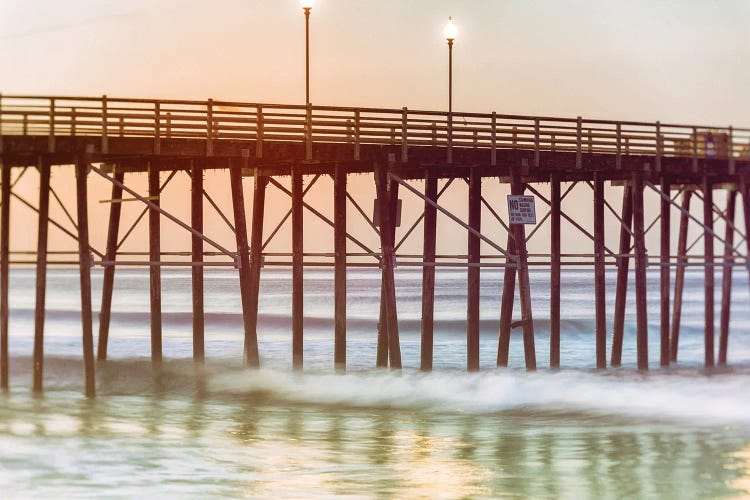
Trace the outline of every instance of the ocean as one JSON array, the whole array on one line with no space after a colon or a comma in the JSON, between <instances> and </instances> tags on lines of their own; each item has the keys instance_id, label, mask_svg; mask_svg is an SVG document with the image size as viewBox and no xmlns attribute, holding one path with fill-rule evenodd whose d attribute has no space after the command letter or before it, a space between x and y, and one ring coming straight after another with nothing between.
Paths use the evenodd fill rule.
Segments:
<instances>
[{"instance_id":1,"label":"ocean","mask_svg":"<svg viewBox=\"0 0 750 500\"><path fill-rule=\"evenodd\" d=\"M51 270L48 279L43 397L31 395L34 300L34 270L12 269L10 283L10 393L0 396L0 493L3 498L163 497L348 498L738 498L750 496L750 302L747 273L739 267L734 274L728 369L703 370L703 271L687 272L678 365L666 370L659 368L658 271L649 271L649 348L651 372L636 371L633 285L627 310L623 368L595 371L593 272L563 271L561 371L549 371L549 276L543 271L530 273L539 372L525 372L520 329L513 330L509 369L495 368L502 272L483 269L481 285L481 372L466 374L466 272L437 270L434 373L419 372L421 271L396 269L397 299L404 369L399 372L374 369L380 278L377 270L349 270L347 374L333 371L333 271L305 271L305 372L291 370L291 271L267 269L262 274L259 329L260 371L242 366L242 322L237 271L206 270L206 364L192 362L190 271L163 270L164 361L159 368L150 364L148 272L141 270L117 270L108 361L97 364L97 399L88 401L83 394L78 278L75 269ZM607 272L607 300L611 332L615 275ZM93 272L94 311L101 295L101 273ZM717 318L721 290L717 285Z\"/></svg>"}]
</instances>

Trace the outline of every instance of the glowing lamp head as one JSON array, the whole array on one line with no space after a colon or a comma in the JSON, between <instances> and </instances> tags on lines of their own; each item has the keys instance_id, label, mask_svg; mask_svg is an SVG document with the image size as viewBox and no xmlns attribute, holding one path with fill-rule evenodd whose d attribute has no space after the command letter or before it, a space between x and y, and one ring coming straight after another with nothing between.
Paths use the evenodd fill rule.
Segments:
<instances>
[{"instance_id":1,"label":"glowing lamp head","mask_svg":"<svg viewBox=\"0 0 750 500\"><path fill-rule=\"evenodd\" d=\"M309 10L313 7L314 1L315 0L300 0L300 4L305 11Z\"/></svg>"},{"instance_id":2,"label":"glowing lamp head","mask_svg":"<svg viewBox=\"0 0 750 500\"><path fill-rule=\"evenodd\" d=\"M444 28L444 35L447 40L452 41L456 39L457 33L457 29L451 17L449 17L449 21Z\"/></svg>"}]
</instances>

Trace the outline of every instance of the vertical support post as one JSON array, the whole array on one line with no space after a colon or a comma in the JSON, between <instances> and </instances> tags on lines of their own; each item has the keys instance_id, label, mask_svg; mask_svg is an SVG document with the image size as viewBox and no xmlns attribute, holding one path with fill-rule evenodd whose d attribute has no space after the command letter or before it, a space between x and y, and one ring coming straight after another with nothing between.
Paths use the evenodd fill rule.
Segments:
<instances>
[{"instance_id":1,"label":"vertical support post","mask_svg":"<svg viewBox=\"0 0 750 500\"><path fill-rule=\"evenodd\" d=\"M714 366L714 321L715 317L714 304L714 251L713 218L713 185L711 180L708 175L704 175L703 184L703 195L704 253L704 291L705 313L704 337L705 355L705 366L710 367Z\"/></svg>"},{"instance_id":2,"label":"vertical support post","mask_svg":"<svg viewBox=\"0 0 750 500\"><path fill-rule=\"evenodd\" d=\"M582 168L582 119L579 115L577 118L576 143L576 168L578 169Z\"/></svg>"},{"instance_id":3,"label":"vertical support post","mask_svg":"<svg viewBox=\"0 0 750 500\"><path fill-rule=\"evenodd\" d=\"M375 165L375 176L380 218L380 232L382 256L382 268L383 300L385 316L381 319L381 323L385 323L385 327L388 337L388 350L391 369L401 369L401 357L396 305L394 268L395 256L393 247L395 228L395 216L397 199L396 182L389 182L388 171L380 164ZM391 194L391 198L388 197L388 190ZM391 189L388 189L388 184L391 184Z\"/></svg>"},{"instance_id":4,"label":"vertical support post","mask_svg":"<svg viewBox=\"0 0 750 500\"><path fill-rule=\"evenodd\" d=\"M733 127L729 125L728 130L728 143L727 147L728 153L728 173L731 175L735 175L736 171L736 167L734 155Z\"/></svg>"},{"instance_id":5,"label":"vertical support post","mask_svg":"<svg viewBox=\"0 0 750 500\"><path fill-rule=\"evenodd\" d=\"M521 319L523 331L525 362L527 371L536 371L536 364L534 330L531 303L529 276L525 235L525 226L521 224L516 224L511 226L516 245L517 257L516 263L518 276L519 294L521 309ZM513 194L522 195L526 187L521 181L517 167L511 167L511 190Z\"/></svg>"},{"instance_id":6,"label":"vertical support post","mask_svg":"<svg viewBox=\"0 0 750 500\"><path fill-rule=\"evenodd\" d=\"M303 181L300 163L294 163L291 170L292 213L291 217L292 221L292 334L293 368L302 370L303 364L303 320L304 316L303 307L303 191Z\"/></svg>"},{"instance_id":7,"label":"vertical support post","mask_svg":"<svg viewBox=\"0 0 750 500\"><path fill-rule=\"evenodd\" d=\"M436 227L437 209L425 201L424 211L423 261L425 265L423 268L421 334L421 361L420 366L422 371L431 371L433 363L434 306L435 282ZM437 177L428 168L425 172L425 198L437 202Z\"/></svg>"},{"instance_id":8,"label":"vertical support post","mask_svg":"<svg viewBox=\"0 0 750 500\"><path fill-rule=\"evenodd\" d=\"M561 295L561 193L560 174L554 173L550 176L551 190L551 237L550 246L551 250L550 303L550 368L559 368L560 364L560 317Z\"/></svg>"},{"instance_id":9,"label":"vertical support post","mask_svg":"<svg viewBox=\"0 0 750 500\"><path fill-rule=\"evenodd\" d=\"M693 173L697 173L698 169L698 132L696 127L693 127L692 130L692 163L691 165Z\"/></svg>"},{"instance_id":10,"label":"vertical support post","mask_svg":"<svg viewBox=\"0 0 750 500\"><path fill-rule=\"evenodd\" d=\"M734 247L734 235L735 209L737 192L734 188L727 192L727 202L725 232L724 266L722 270L722 300L720 322L720 334L719 345L718 364L722 366L727 364L727 359L728 343L730 320L733 265L734 261L733 253Z\"/></svg>"},{"instance_id":11,"label":"vertical support post","mask_svg":"<svg viewBox=\"0 0 750 500\"><path fill-rule=\"evenodd\" d=\"M153 362L160 362L162 358L162 330L161 309L160 236L160 213L152 208L149 212L149 247L150 273L150 311L151 333L151 358ZM148 189L151 200L156 206L160 205L159 193L160 189L159 173L160 173L158 162L150 161L148 165Z\"/></svg>"},{"instance_id":12,"label":"vertical support post","mask_svg":"<svg viewBox=\"0 0 750 500\"><path fill-rule=\"evenodd\" d=\"M515 291L516 269L517 261L509 257L505 263L501 301L500 320L498 340L497 366L502 367L508 367L509 348L513 308ZM516 254L516 243L514 237L514 231L508 231L506 249L509 255Z\"/></svg>"},{"instance_id":13,"label":"vertical support post","mask_svg":"<svg viewBox=\"0 0 750 500\"><path fill-rule=\"evenodd\" d=\"M679 342L679 333L681 320L682 302L687 259L687 243L690 203L693 191L685 190L682 197L681 212L678 237L677 254L677 266L675 274L674 295L674 303L672 313L672 320L670 326L670 362L676 362Z\"/></svg>"},{"instance_id":14,"label":"vertical support post","mask_svg":"<svg viewBox=\"0 0 750 500\"><path fill-rule=\"evenodd\" d=\"M240 289L243 312L244 340L244 359L246 365L254 368L259 366L259 360L257 338L258 299L261 261L263 216L266 179L259 177L256 169L255 176L253 210L253 221L250 250L248 246L247 229L245 210L244 195L242 184L242 166L248 161L243 158L243 165L235 161L230 161L230 182L231 186L240 283Z\"/></svg>"},{"instance_id":15,"label":"vertical support post","mask_svg":"<svg viewBox=\"0 0 750 500\"><path fill-rule=\"evenodd\" d=\"M637 334L637 362L639 370L648 370L648 336L647 313L647 280L646 275L647 257L645 243L643 190L644 182L641 172L635 172L633 176L633 224L635 255L636 318Z\"/></svg>"},{"instance_id":16,"label":"vertical support post","mask_svg":"<svg viewBox=\"0 0 750 500\"><path fill-rule=\"evenodd\" d=\"M70 119L70 135L73 137L77 136L76 135L77 115L76 109L74 106L71 110Z\"/></svg>"},{"instance_id":17,"label":"vertical support post","mask_svg":"<svg viewBox=\"0 0 750 500\"><path fill-rule=\"evenodd\" d=\"M161 130L160 124L161 120L160 113L160 102L156 101L154 104L154 154L160 154L161 139L160 128Z\"/></svg>"},{"instance_id":18,"label":"vertical support post","mask_svg":"<svg viewBox=\"0 0 750 500\"><path fill-rule=\"evenodd\" d=\"M606 369L606 294L605 270L604 211L604 183L603 174L597 170L594 174L594 243L595 265L595 328L596 362L597 369Z\"/></svg>"},{"instance_id":19,"label":"vertical support post","mask_svg":"<svg viewBox=\"0 0 750 500\"><path fill-rule=\"evenodd\" d=\"M359 161L360 157L360 111L355 109L354 114L354 159Z\"/></svg>"},{"instance_id":20,"label":"vertical support post","mask_svg":"<svg viewBox=\"0 0 750 500\"><path fill-rule=\"evenodd\" d=\"M347 176L346 168L340 164L335 166L334 179L334 267L334 282L335 286L334 295L334 314L335 318L334 347L334 363L335 369L342 371L346 369L346 358L347 336L346 332L347 278L347 260L346 237L347 225L346 212Z\"/></svg>"},{"instance_id":21,"label":"vertical support post","mask_svg":"<svg viewBox=\"0 0 750 500\"><path fill-rule=\"evenodd\" d=\"M611 355L610 364L614 367L619 367L621 363L624 328L624 321L627 298L628 276L628 271L630 260L626 255L630 253L632 220L633 216L633 193L632 184L628 183L623 187L623 194L621 215L620 240L617 261L616 295L615 300Z\"/></svg>"},{"instance_id":22,"label":"vertical support post","mask_svg":"<svg viewBox=\"0 0 750 500\"><path fill-rule=\"evenodd\" d=\"M537 169L540 165L540 120L535 118L534 123L534 159L533 166Z\"/></svg>"},{"instance_id":23,"label":"vertical support post","mask_svg":"<svg viewBox=\"0 0 750 500\"><path fill-rule=\"evenodd\" d=\"M658 120L656 123L656 151L655 166L656 172L661 172L661 165L663 152L663 147L661 131L661 125Z\"/></svg>"},{"instance_id":24,"label":"vertical support post","mask_svg":"<svg viewBox=\"0 0 750 500\"><path fill-rule=\"evenodd\" d=\"M97 359L103 361L107 359L108 339L110 322L114 280L120 219L122 204L113 200L122 199L122 189L121 185L124 181L124 173L114 166L114 178L116 182L112 184L110 208L106 252L104 260L110 263L104 266L101 305L99 317L99 330L97 350Z\"/></svg>"},{"instance_id":25,"label":"vertical support post","mask_svg":"<svg viewBox=\"0 0 750 500\"><path fill-rule=\"evenodd\" d=\"M39 157L38 164L40 175L40 190L38 218L38 230L36 276L35 325L33 360L33 393L41 393L43 385L44 336L46 286L47 256L47 249L49 214L50 170L50 162Z\"/></svg>"},{"instance_id":26,"label":"vertical support post","mask_svg":"<svg viewBox=\"0 0 750 500\"><path fill-rule=\"evenodd\" d=\"M205 358L204 337L205 324L204 307L204 293L203 240L197 236L193 234L191 249L192 271L192 301L193 319L192 323L193 331L193 359L197 362L203 362ZM199 233L203 233L203 198L204 170L201 161L192 160L190 173L191 179L191 227ZM247 246L247 239L246 234L244 241Z\"/></svg>"},{"instance_id":27,"label":"vertical support post","mask_svg":"<svg viewBox=\"0 0 750 500\"><path fill-rule=\"evenodd\" d=\"M308 162L312 160L313 133L312 128L312 106L308 101L306 108L306 116L305 135L306 153L305 158Z\"/></svg>"},{"instance_id":28,"label":"vertical support post","mask_svg":"<svg viewBox=\"0 0 750 500\"><path fill-rule=\"evenodd\" d=\"M662 174L661 181L661 188L662 196L660 206L660 259L661 263L660 270L660 366L664 367L668 367L670 363L670 341L669 337L670 331L670 279L671 275L670 248L670 233L671 229L670 210L670 191L671 187L669 179Z\"/></svg>"},{"instance_id":29,"label":"vertical support post","mask_svg":"<svg viewBox=\"0 0 750 500\"><path fill-rule=\"evenodd\" d=\"M468 252L467 289L467 369L471 372L479 370L479 355L480 351L479 338L480 316L480 262L480 238L473 233L469 233L467 245ZM481 176L476 169L471 169L469 177L469 226L478 232L481 228Z\"/></svg>"},{"instance_id":30,"label":"vertical support post","mask_svg":"<svg viewBox=\"0 0 750 500\"><path fill-rule=\"evenodd\" d=\"M9 251L10 242L9 237L10 221L11 165L4 161L0 166L0 171L2 187L0 214L0 390L7 392L9 388L8 347L9 334L8 330L9 324Z\"/></svg>"},{"instance_id":31,"label":"vertical support post","mask_svg":"<svg viewBox=\"0 0 750 500\"><path fill-rule=\"evenodd\" d=\"M249 274L244 277L248 280L243 286L247 291L247 303L244 315L245 339L244 337L244 359L247 366L256 368L260 366L257 336L259 289L263 257L262 253L265 198L267 181L266 177L262 177L256 167L254 174L253 205L249 267Z\"/></svg>"},{"instance_id":32,"label":"vertical support post","mask_svg":"<svg viewBox=\"0 0 750 500\"><path fill-rule=\"evenodd\" d=\"M49 127L48 150L49 153L54 153L56 146L55 128L56 114L55 99L51 97L50 101L49 118Z\"/></svg>"},{"instance_id":33,"label":"vertical support post","mask_svg":"<svg viewBox=\"0 0 750 500\"><path fill-rule=\"evenodd\" d=\"M83 350L85 381L85 395L89 398L95 397L96 391L94 350L93 344L91 284L91 268L92 264L89 243L88 216L87 205L88 201L87 188L88 164L78 159L76 163L77 207L77 217L79 252L80 289L81 297L82 343Z\"/></svg>"}]
</instances>

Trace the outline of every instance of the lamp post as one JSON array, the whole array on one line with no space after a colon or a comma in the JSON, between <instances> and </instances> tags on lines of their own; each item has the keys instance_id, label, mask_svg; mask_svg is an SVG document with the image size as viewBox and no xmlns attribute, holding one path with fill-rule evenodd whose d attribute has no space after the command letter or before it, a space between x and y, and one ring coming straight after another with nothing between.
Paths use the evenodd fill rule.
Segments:
<instances>
[{"instance_id":1,"label":"lamp post","mask_svg":"<svg viewBox=\"0 0 750 500\"><path fill-rule=\"evenodd\" d=\"M457 33L457 29L450 16L448 22L444 28L444 35L448 43L449 55L449 70L448 87L449 91L448 102L448 134L447 157L447 162L452 164L452 134L453 130L452 109L452 54L453 46Z\"/></svg>"},{"instance_id":2,"label":"lamp post","mask_svg":"<svg viewBox=\"0 0 750 500\"><path fill-rule=\"evenodd\" d=\"M309 80L310 70L309 55L310 51L309 40L309 21L311 9L314 3L314 0L301 0L300 3L303 8L305 16L306 51L306 104L310 104L310 89Z\"/></svg>"}]
</instances>

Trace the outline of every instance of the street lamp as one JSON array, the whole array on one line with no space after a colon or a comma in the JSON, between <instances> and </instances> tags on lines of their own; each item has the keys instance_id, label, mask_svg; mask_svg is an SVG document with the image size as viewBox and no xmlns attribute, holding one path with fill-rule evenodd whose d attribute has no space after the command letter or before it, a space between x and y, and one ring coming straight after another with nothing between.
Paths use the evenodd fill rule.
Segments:
<instances>
[{"instance_id":1,"label":"street lamp","mask_svg":"<svg viewBox=\"0 0 750 500\"><path fill-rule=\"evenodd\" d=\"M449 50L449 94L448 117L448 135L447 158L448 163L452 163L452 130L453 126L452 113L452 56L453 44L457 34L457 29L450 16L448 22L444 28L444 35L447 41Z\"/></svg>"},{"instance_id":2,"label":"street lamp","mask_svg":"<svg viewBox=\"0 0 750 500\"><path fill-rule=\"evenodd\" d=\"M300 3L304 11L305 16L306 30L306 104L309 105L310 103L309 76L310 72L309 55L310 50L309 45L309 21L311 9L314 3L314 0L300 0Z\"/></svg>"}]
</instances>

